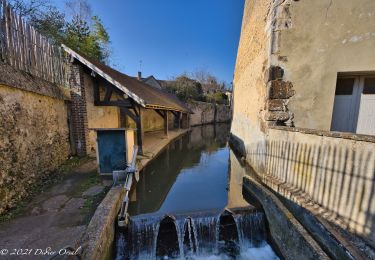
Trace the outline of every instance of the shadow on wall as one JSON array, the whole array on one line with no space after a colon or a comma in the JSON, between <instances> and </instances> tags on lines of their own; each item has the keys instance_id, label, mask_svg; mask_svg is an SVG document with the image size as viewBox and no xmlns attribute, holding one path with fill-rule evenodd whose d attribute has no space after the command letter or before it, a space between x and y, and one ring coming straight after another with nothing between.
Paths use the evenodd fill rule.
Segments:
<instances>
[{"instance_id":1,"label":"shadow on wall","mask_svg":"<svg viewBox=\"0 0 375 260\"><path fill-rule=\"evenodd\" d=\"M297 202L315 213L361 236L371 244L375 246L375 207L374 198L375 186L374 159L375 143L359 142L351 140L310 135L305 135L306 141L302 142L300 137L293 136L294 133L283 133L270 135L265 143L254 144L246 149L247 160L257 172L264 183L283 196Z\"/></svg>"}]
</instances>

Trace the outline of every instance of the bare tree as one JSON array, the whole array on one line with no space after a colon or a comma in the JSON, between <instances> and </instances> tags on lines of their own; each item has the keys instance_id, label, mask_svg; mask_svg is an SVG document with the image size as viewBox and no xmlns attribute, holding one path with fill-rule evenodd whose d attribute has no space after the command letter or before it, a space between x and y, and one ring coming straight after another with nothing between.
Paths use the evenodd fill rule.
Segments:
<instances>
[{"instance_id":1,"label":"bare tree","mask_svg":"<svg viewBox=\"0 0 375 260\"><path fill-rule=\"evenodd\" d=\"M41 10L45 9L50 7L51 5L49 0L10 0L9 3L15 11L23 17L27 18L28 19L33 16L40 14Z\"/></svg>"},{"instance_id":2,"label":"bare tree","mask_svg":"<svg viewBox=\"0 0 375 260\"><path fill-rule=\"evenodd\" d=\"M65 3L66 6L70 13L72 17L70 18L76 17L80 20L82 21L86 21L86 22L90 21L90 20L92 16L92 10L90 5L87 0L67 0Z\"/></svg>"}]
</instances>

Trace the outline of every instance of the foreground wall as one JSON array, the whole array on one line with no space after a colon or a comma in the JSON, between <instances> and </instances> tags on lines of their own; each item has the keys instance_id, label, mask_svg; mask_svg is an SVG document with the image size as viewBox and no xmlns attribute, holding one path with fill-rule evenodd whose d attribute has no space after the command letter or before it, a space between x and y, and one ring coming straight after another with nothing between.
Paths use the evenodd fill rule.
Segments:
<instances>
[{"instance_id":1,"label":"foreground wall","mask_svg":"<svg viewBox=\"0 0 375 260\"><path fill-rule=\"evenodd\" d=\"M70 153L67 108L63 97L57 87L23 73L18 72L7 66L0 63L0 138L0 213L14 206L23 198L29 194L32 186L54 172L59 165L65 161ZM13 84L11 86L3 84Z\"/></svg>"},{"instance_id":2,"label":"foreground wall","mask_svg":"<svg viewBox=\"0 0 375 260\"><path fill-rule=\"evenodd\" d=\"M227 105L221 104L217 104L195 101L191 101L187 104L193 113L194 114L190 114L190 125L193 126L208 124L219 123L226 123L231 121L232 114L231 107Z\"/></svg>"},{"instance_id":3,"label":"foreground wall","mask_svg":"<svg viewBox=\"0 0 375 260\"><path fill-rule=\"evenodd\" d=\"M267 18L271 4L267 1L261 1L249 0L245 2L240 41L239 44L233 83L234 87L233 92L233 116L231 132L237 137L243 153L245 153L246 147L252 140L258 142L263 139L263 133L261 130L262 119L261 121L261 114L264 108L264 101L266 93L266 88L263 79L264 70L269 62L267 53L268 39L266 30L267 22Z\"/></svg>"},{"instance_id":4,"label":"foreground wall","mask_svg":"<svg viewBox=\"0 0 375 260\"><path fill-rule=\"evenodd\" d=\"M273 127L268 133L265 148L263 144L253 146L248 155L248 160L261 176L264 183L285 197L302 205L317 214L361 236L371 244L375 246L375 201L373 197L375 186L374 174L375 170L375 138L371 136L362 136L347 134L333 133L322 131L283 127ZM258 167L259 161L263 167Z\"/></svg>"}]
</instances>

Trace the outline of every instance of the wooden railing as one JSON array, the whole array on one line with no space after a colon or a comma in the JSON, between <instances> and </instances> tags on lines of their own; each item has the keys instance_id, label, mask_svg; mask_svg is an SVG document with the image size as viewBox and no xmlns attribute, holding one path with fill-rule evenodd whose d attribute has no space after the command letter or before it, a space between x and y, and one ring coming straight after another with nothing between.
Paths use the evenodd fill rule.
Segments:
<instances>
[{"instance_id":1,"label":"wooden railing","mask_svg":"<svg viewBox=\"0 0 375 260\"><path fill-rule=\"evenodd\" d=\"M14 67L15 69L24 71L32 75L61 86L67 86L66 73L67 66L66 59L66 55L63 49L59 46L54 44L46 37L41 34L32 26L23 20L22 17L15 13L10 6L5 0L0 0L0 58L5 62Z\"/></svg>"}]
</instances>

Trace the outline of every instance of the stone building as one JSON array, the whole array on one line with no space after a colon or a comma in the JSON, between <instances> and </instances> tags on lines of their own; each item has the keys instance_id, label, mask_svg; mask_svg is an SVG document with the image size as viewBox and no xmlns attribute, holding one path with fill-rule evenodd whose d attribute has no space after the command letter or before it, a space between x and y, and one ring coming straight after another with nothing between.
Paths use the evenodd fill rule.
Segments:
<instances>
[{"instance_id":1,"label":"stone building","mask_svg":"<svg viewBox=\"0 0 375 260\"><path fill-rule=\"evenodd\" d=\"M359 235L371 244L375 244L374 226L375 204L372 199L374 186L375 116L375 38L375 1L369 0L316 0L312 1L300 0L276 0L264 1L246 0L244 10L242 28L234 76L232 136L232 143L254 169L260 174L267 185L292 200L302 204L301 197L327 212L333 213L331 220Z\"/></svg>"}]
</instances>

